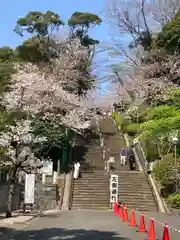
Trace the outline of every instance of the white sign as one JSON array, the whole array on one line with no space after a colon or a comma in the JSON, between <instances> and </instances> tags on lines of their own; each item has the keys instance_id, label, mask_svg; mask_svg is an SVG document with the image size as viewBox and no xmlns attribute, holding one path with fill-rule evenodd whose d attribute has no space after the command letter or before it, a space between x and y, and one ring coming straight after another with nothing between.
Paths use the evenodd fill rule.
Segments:
<instances>
[{"instance_id":1,"label":"white sign","mask_svg":"<svg viewBox=\"0 0 180 240\"><path fill-rule=\"evenodd\" d=\"M53 170L53 162L47 161L43 162L42 174L43 173L49 176L52 176Z\"/></svg>"},{"instance_id":2,"label":"white sign","mask_svg":"<svg viewBox=\"0 0 180 240\"><path fill-rule=\"evenodd\" d=\"M35 181L35 174L26 174L25 181L25 192L24 203L27 204L34 204L34 197Z\"/></svg>"},{"instance_id":3,"label":"white sign","mask_svg":"<svg viewBox=\"0 0 180 240\"><path fill-rule=\"evenodd\" d=\"M111 203L118 202L118 175L111 175L110 182L110 201Z\"/></svg>"}]
</instances>

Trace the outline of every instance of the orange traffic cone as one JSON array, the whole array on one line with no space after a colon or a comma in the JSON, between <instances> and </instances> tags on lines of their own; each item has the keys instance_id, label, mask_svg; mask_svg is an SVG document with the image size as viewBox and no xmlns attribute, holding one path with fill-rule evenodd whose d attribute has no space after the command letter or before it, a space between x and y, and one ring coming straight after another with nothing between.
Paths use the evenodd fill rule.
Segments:
<instances>
[{"instance_id":1,"label":"orange traffic cone","mask_svg":"<svg viewBox=\"0 0 180 240\"><path fill-rule=\"evenodd\" d=\"M117 215L119 214L118 203L115 202L114 205L114 214Z\"/></svg>"},{"instance_id":2,"label":"orange traffic cone","mask_svg":"<svg viewBox=\"0 0 180 240\"><path fill-rule=\"evenodd\" d=\"M137 231L138 232L147 232L145 225L145 221L143 213L140 217L140 222L139 227Z\"/></svg>"},{"instance_id":3,"label":"orange traffic cone","mask_svg":"<svg viewBox=\"0 0 180 240\"><path fill-rule=\"evenodd\" d=\"M129 226L133 227L137 227L135 215L135 213L133 209L131 212L131 217L130 221Z\"/></svg>"},{"instance_id":4,"label":"orange traffic cone","mask_svg":"<svg viewBox=\"0 0 180 240\"><path fill-rule=\"evenodd\" d=\"M116 207L116 203L114 201L113 206L113 211L115 215L115 213L116 209L115 211Z\"/></svg>"},{"instance_id":5,"label":"orange traffic cone","mask_svg":"<svg viewBox=\"0 0 180 240\"><path fill-rule=\"evenodd\" d=\"M170 240L169 235L168 225L166 221L164 224L164 226L163 239L161 240Z\"/></svg>"},{"instance_id":6,"label":"orange traffic cone","mask_svg":"<svg viewBox=\"0 0 180 240\"><path fill-rule=\"evenodd\" d=\"M155 230L154 221L151 217L150 222L148 234L148 240L156 240L156 235Z\"/></svg>"},{"instance_id":7,"label":"orange traffic cone","mask_svg":"<svg viewBox=\"0 0 180 240\"><path fill-rule=\"evenodd\" d=\"M124 207L123 212L123 216L124 216L123 220L124 222L128 222L128 214L127 207Z\"/></svg>"},{"instance_id":8,"label":"orange traffic cone","mask_svg":"<svg viewBox=\"0 0 180 240\"><path fill-rule=\"evenodd\" d=\"M119 215L120 219L124 219L123 212L123 205L121 205L119 209Z\"/></svg>"}]
</instances>

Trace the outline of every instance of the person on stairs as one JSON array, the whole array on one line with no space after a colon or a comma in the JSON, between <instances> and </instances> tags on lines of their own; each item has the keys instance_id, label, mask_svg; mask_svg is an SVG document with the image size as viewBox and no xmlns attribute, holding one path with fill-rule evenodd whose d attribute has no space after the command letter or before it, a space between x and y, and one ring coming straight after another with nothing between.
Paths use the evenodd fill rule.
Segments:
<instances>
[{"instance_id":1,"label":"person on stairs","mask_svg":"<svg viewBox=\"0 0 180 240\"><path fill-rule=\"evenodd\" d=\"M114 156L110 156L109 160L107 162L107 172L110 172L108 171L113 170L114 172L115 166L115 161Z\"/></svg>"},{"instance_id":2,"label":"person on stairs","mask_svg":"<svg viewBox=\"0 0 180 240\"><path fill-rule=\"evenodd\" d=\"M75 162L74 165L74 172L73 176L74 180L78 179L79 178L80 164L79 162Z\"/></svg>"},{"instance_id":3,"label":"person on stairs","mask_svg":"<svg viewBox=\"0 0 180 240\"><path fill-rule=\"evenodd\" d=\"M126 152L125 148L122 148L120 154L120 156L121 166L126 165L127 161L126 163Z\"/></svg>"},{"instance_id":4,"label":"person on stairs","mask_svg":"<svg viewBox=\"0 0 180 240\"><path fill-rule=\"evenodd\" d=\"M128 159L129 165L130 170L136 170L136 163L135 156L133 150L133 146L134 148L133 144L128 150L128 154L126 155L128 155Z\"/></svg>"},{"instance_id":5,"label":"person on stairs","mask_svg":"<svg viewBox=\"0 0 180 240\"><path fill-rule=\"evenodd\" d=\"M130 154L128 157L129 162L129 166L130 170L136 170L136 163L134 154Z\"/></svg>"}]
</instances>

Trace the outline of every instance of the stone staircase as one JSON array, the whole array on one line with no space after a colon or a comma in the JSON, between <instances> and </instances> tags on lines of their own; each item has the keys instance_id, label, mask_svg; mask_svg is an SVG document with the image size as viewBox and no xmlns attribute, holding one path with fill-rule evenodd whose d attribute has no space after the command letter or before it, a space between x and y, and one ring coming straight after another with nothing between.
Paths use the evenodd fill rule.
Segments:
<instances>
[{"instance_id":1,"label":"stone staircase","mask_svg":"<svg viewBox=\"0 0 180 240\"><path fill-rule=\"evenodd\" d=\"M118 193L119 202L126 205L132 209L139 211L150 211L155 212L158 210L157 207L156 202L153 195L152 190L149 184L147 177L144 172L136 171L116 171L115 174L117 174L119 178L119 182Z\"/></svg>"},{"instance_id":2,"label":"stone staircase","mask_svg":"<svg viewBox=\"0 0 180 240\"><path fill-rule=\"evenodd\" d=\"M100 130L104 139L104 146L106 150L106 160L108 160L111 155L114 156L115 160L115 169L118 170L129 170L129 166L128 165L124 166L121 166L120 163L120 151L123 147L126 148L126 146L124 138L122 134L118 131L116 125L115 127L114 121L110 118L105 118L107 119L102 119L99 124L100 126Z\"/></svg>"},{"instance_id":3,"label":"stone staircase","mask_svg":"<svg viewBox=\"0 0 180 240\"><path fill-rule=\"evenodd\" d=\"M157 211L156 201L153 196L152 190L149 184L147 176L144 172L134 171L130 171L129 165L123 166L120 165L120 159L119 155L122 147L126 147L123 135L118 131L112 119L110 118L106 118L99 121L100 131L104 139L104 147L106 150L106 160L108 160L109 156L112 155L115 157L116 164L115 165L115 172L111 173L119 175L119 201L128 206L136 210L143 211ZM72 209L108 209L110 206L110 202L109 181L110 175L104 171L104 161L102 158L102 149L98 138L91 141L91 142L88 146L88 150L85 156L82 171L82 177L76 181L73 182L72 201Z\"/></svg>"},{"instance_id":4,"label":"stone staircase","mask_svg":"<svg viewBox=\"0 0 180 240\"><path fill-rule=\"evenodd\" d=\"M77 209L75 210L86 209L97 209L95 210L109 209L110 205L109 184L109 175L107 172L103 171L97 171L97 170L93 172L83 172L81 178L73 182L72 202L72 206L71 209Z\"/></svg>"},{"instance_id":5,"label":"stone staircase","mask_svg":"<svg viewBox=\"0 0 180 240\"><path fill-rule=\"evenodd\" d=\"M100 140L98 135L98 139L97 136L93 138L92 139L86 147L88 149L83 158L83 161L81 165L83 166L84 171L92 171L93 169L100 170L104 170L104 162L102 158L102 150L100 146Z\"/></svg>"}]
</instances>

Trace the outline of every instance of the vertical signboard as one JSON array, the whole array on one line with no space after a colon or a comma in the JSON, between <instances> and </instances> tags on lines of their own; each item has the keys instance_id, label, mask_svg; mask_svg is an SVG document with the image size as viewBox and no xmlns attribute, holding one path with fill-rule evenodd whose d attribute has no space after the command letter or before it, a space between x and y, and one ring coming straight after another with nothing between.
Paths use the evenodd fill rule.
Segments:
<instances>
[{"instance_id":1,"label":"vertical signboard","mask_svg":"<svg viewBox=\"0 0 180 240\"><path fill-rule=\"evenodd\" d=\"M110 182L110 201L111 203L118 202L118 175L111 175Z\"/></svg>"},{"instance_id":2,"label":"vertical signboard","mask_svg":"<svg viewBox=\"0 0 180 240\"><path fill-rule=\"evenodd\" d=\"M34 204L34 198L35 182L35 174L26 174L25 181L25 190L24 203L27 204Z\"/></svg>"}]
</instances>

